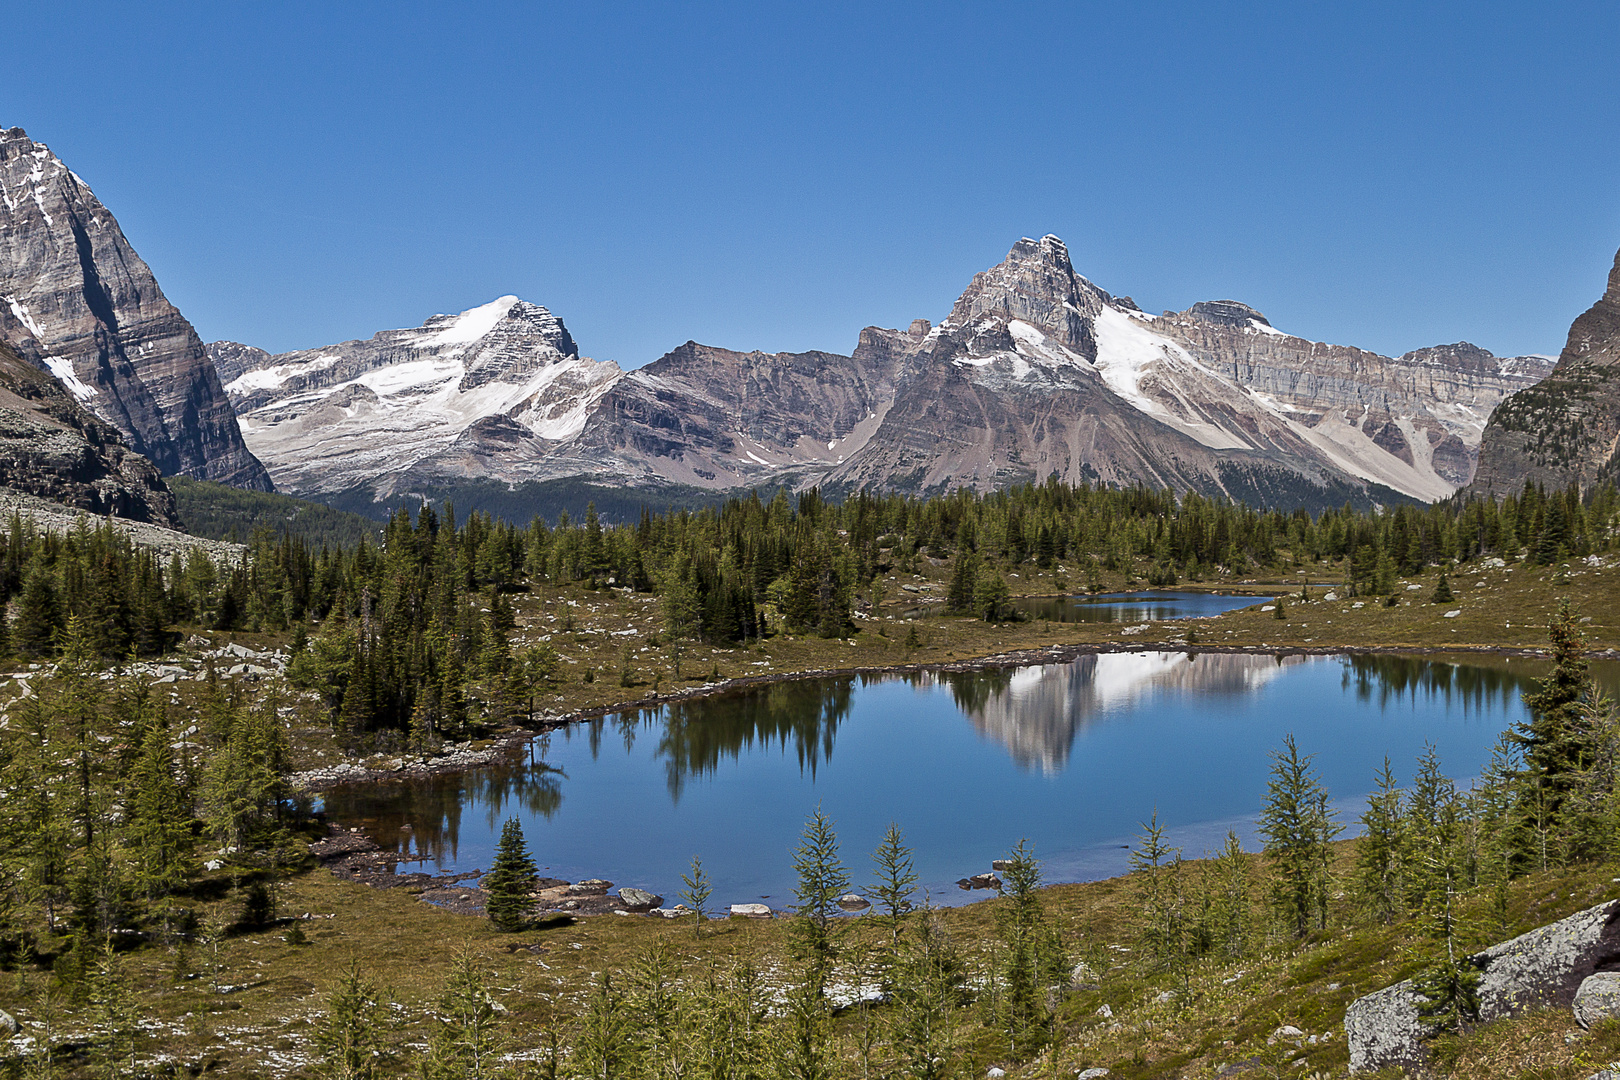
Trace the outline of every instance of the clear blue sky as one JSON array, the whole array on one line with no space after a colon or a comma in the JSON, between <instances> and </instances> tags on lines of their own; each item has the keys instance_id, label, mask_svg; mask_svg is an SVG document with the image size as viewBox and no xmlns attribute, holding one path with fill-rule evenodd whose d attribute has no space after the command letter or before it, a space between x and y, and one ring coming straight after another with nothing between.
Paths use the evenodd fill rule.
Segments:
<instances>
[{"instance_id":1,"label":"clear blue sky","mask_svg":"<svg viewBox=\"0 0 1620 1080\"><path fill-rule=\"evenodd\" d=\"M1559 350L1571 319L1599 296L1620 239L1620 4L1593 4L734 4L116 4L10 5L0 77L0 121L49 144L95 189L204 339L230 337L277 351L359 337L514 293L556 310L588 354L634 368L688 339L734 348L851 350L861 326L941 318L974 272L997 262L1020 235L1064 236L1082 274L1154 311L1212 298L1241 298L1293 333L1390 352L1465 338L1501 354Z\"/></svg>"}]
</instances>

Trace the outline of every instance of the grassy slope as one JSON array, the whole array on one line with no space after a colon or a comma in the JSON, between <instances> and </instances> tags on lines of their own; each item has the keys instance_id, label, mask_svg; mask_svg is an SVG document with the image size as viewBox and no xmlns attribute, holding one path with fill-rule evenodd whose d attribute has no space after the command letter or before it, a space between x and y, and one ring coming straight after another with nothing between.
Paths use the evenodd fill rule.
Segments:
<instances>
[{"instance_id":1,"label":"grassy slope","mask_svg":"<svg viewBox=\"0 0 1620 1080\"><path fill-rule=\"evenodd\" d=\"M143 949L127 961L146 1027L143 1051L162 1050L194 1072L243 1077L289 1071L310 1054L309 1034L342 967L353 957L399 1001L397 1042L423 1044L455 950L467 945L490 966L514 1050L538 1047L546 1024L563 1023L579 1009L594 973L628 967L652 942L665 941L690 971L744 956L763 965L770 982L788 979L786 921L719 920L698 940L690 923L641 918L556 919L516 934L496 934L486 921L454 915L415 900L406 890L379 891L337 880L318 870L293 879L282 892L283 912L313 917L299 923L310 943L290 946L281 927L226 938L217 956L196 946L182 961L162 949ZM1099 1065L1124 1078L1218 1076L1235 1063L1251 1066L1253 1076L1341 1076L1348 1060L1342 1012L1355 997L1405 977L1413 968L1405 927L1338 929L1297 947L1273 945L1235 962L1205 962L1184 980L1139 969L1130 924L1133 883L1116 879L1092 884L1053 887L1043 894L1047 913L1100 978L1094 987L1071 993L1058 1009L1059 1048L1040 1061L1016 1069L984 1047L972 1052L971 1076L999 1063L1016 1075L1067 1075ZM1577 1080L1620 1051L1620 1028L1581 1033L1567 1010L1549 1010L1491 1026L1441 1049L1440 1077L1533 1076L1543 1080ZM1524 879L1514 887L1509 924L1478 934L1478 941L1517 933L1620 894L1609 866ZM997 900L941 912L944 926L974 964L990 963ZM0 1005L26 1023L40 1016L31 991L45 977L36 975L0 981ZM1286 1023L1318 1041L1268 1043L1268 1035ZM858 1019L846 1016L838 1026L848 1049ZM851 919L844 932L858 936L868 931Z\"/></svg>"}]
</instances>

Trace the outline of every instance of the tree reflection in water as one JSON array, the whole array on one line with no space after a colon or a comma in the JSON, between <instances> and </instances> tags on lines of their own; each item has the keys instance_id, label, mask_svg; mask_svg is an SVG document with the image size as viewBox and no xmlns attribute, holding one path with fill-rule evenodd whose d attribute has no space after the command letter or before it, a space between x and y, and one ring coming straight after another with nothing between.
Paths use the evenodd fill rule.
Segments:
<instances>
[{"instance_id":1,"label":"tree reflection in water","mask_svg":"<svg viewBox=\"0 0 1620 1080\"><path fill-rule=\"evenodd\" d=\"M567 776L542 761L545 735L534 740L532 761L498 764L453 774L401 782L347 785L325 793L324 806L330 817L352 826L359 826L384 849L405 857L439 864L456 861L464 805L482 808L487 832L497 832L507 816L552 817L561 806L563 795L560 781Z\"/></svg>"},{"instance_id":2,"label":"tree reflection in water","mask_svg":"<svg viewBox=\"0 0 1620 1080\"><path fill-rule=\"evenodd\" d=\"M820 764L830 759L838 726L849 716L854 696L853 679L814 679L776 683L742 693L673 704L651 713L650 723L662 723L657 752L665 767L667 785L672 799L678 803L688 777L714 773L723 758L738 760L744 751L778 745L785 751L792 746L801 770L814 777Z\"/></svg>"}]
</instances>

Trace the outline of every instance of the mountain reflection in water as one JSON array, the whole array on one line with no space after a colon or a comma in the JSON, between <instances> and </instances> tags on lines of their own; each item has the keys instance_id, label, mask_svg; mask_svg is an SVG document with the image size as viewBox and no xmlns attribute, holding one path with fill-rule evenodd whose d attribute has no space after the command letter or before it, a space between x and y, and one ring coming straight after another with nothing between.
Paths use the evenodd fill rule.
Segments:
<instances>
[{"instance_id":1,"label":"mountain reflection in water","mask_svg":"<svg viewBox=\"0 0 1620 1080\"><path fill-rule=\"evenodd\" d=\"M1135 652L1081 656L1072 662L984 672L933 672L789 681L586 721L533 739L525 760L419 781L349 786L327 793L324 806L337 821L362 827L385 848L447 868L487 867L502 821L519 816L542 864L561 876L608 876L669 891L694 852L743 900L779 890L804 815L821 802L850 832L854 852L872 846L887 820L899 821L939 871L936 880L952 881L1025 835L1042 842L1060 881L1122 869L1120 843L1157 806L1166 821L1219 831L1255 812L1264 793L1266 754L1290 730L1318 757L1336 798L1367 790L1382 754L1409 761L1429 738L1441 744L1450 774L1464 780L1484 765L1497 732L1523 714L1520 697L1546 663L1498 657L1316 656L1194 652ZM1593 665L1600 681L1612 682L1611 665ZM1204 834L1188 831L1176 843L1199 844Z\"/></svg>"},{"instance_id":2,"label":"mountain reflection in water","mask_svg":"<svg viewBox=\"0 0 1620 1080\"><path fill-rule=\"evenodd\" d=\"M1076 735L1087 723L1131 707L1152 695L1169 692L1238 696L1252 692L1276 678L1286 667L1331 658L1217 653L1141 652L1087 655L1070 663L1027 667L991 675L947 676L957 704L981 733L1000 742L1019 765L1049 773L1061 771L1067 763Z\"/></svg>"}]
</instances>

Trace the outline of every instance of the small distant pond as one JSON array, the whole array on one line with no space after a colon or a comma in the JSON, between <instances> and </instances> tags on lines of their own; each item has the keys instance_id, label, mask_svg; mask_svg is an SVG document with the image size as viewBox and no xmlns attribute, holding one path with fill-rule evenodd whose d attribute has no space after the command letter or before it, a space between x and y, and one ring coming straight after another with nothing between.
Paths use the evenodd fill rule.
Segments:
<instances>
[{"instance_id":1,"label":"small distant pond","mask_svg":"<svg viewBox=\"0 0 1620 1080\"><path fill-rule=\"evenodd\" d=\"M1016 607L1033 619L1067 623L1095 622L1124 623L1212 616L1267 602L1269 596L1219 594L1191 591L1153 590L1121 593L1048 597L1022 597L1015 601Z\"/></svg>"},{"instance_id":2,"label":"small distant pond","mask_svg":"<svg viewBox=\"0 0 1620 1080\"><path fill-rule=\"evenodd\" d=\"M716 906L765 898L775 907L790 903L792 853L806 817L819 805L834 821L857 886L871 880L868 856L891 820L905 830L923 883L939 903L983 898L957 889L954 880L984 870L1022 837L1031 840L1049 881L1090 880L1123 872L1138 826L1154 812L1190 857L1216 849L1231 827L1254 849L1252 822L1263 804L1270 752L1291 731L1316 764L1351 829L1386 753L1404 779L1427 741L1436 745L1447 773L1463 783L1481 772L1499 732L1525 716L1520 696L1543 662L1500 658L1462 664L1426 658L1140 652L1084 656L1072 662L990 672L805 680L603 718L533 740L527 761L408 784L357 785L327 793L326 809L412 860L400 869L487 870L502 822L517 816L544 872L571 880L595 876L650 889L674 902L692 855L699 854L714 881Z\"/></svg>"}]
</instances>

